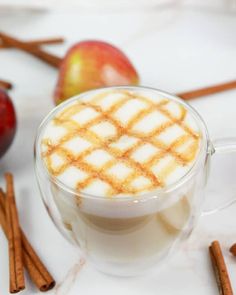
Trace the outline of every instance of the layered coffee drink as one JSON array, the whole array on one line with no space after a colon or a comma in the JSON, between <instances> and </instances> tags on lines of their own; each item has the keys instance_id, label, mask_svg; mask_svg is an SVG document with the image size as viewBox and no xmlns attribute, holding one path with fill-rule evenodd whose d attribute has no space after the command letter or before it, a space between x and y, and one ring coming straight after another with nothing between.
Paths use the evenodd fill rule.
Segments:
<instances>
[{"instance_id":1,"label":"layered coffee drink","mask_svg":"<svg viewBox=\"0 0 236 295\"><path fill-rule=\"evenodd\" d=\"M58 222L62 223L65 229L87 255L104 270L111 266L112 272L116 274L123 274L124 268L128 271L131 266L140 265L145 261L147 266L168 253L181 236L188 233L192 226L193 219L192 212L195 205L195 181L190 181L182 188L178 189L177 185L180 180L184 180L190 173L197 160L201 144L201 133L193 114L180 102L148 89L131 89L123 87L93 91L65 103L53 115L44 128L40 140L41 157L45 168L53 181L50 188L54 203L58 212Z\"/></svg>"}]
</instances>

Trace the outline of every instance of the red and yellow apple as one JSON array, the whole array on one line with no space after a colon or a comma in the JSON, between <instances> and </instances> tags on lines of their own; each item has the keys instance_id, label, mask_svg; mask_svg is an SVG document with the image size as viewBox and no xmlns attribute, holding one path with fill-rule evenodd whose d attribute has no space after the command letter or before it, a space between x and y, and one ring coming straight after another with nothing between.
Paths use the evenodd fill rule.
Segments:
<instances>
[{"instance_id":1,"label":"red and yellow apple","mask_svg":"<svg viewBox=\"0 0 236 295\"><path fill-rule=\"evenodd\" d=\"M129 85L137 85L139 82L139 77L137 71L123 52L117 48L105 42L99 41L94 41L86 41L80 42L71 47L67 53L61 64L54 97L56 105L57 104L73 96L88 90L106 86Z\"/></svg>"}]
</instances>

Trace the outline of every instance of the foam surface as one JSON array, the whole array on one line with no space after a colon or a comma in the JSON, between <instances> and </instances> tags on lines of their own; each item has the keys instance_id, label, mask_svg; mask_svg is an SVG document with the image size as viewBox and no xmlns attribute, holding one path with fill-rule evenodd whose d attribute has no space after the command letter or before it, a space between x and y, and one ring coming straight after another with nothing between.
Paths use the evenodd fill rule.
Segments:
<instances>
[{"instance_id":1,"label":"foam surface","mask_svg":"<svg viewBox=\"0 0 236 295\"><path fill-rule=\"evenodd\" d=\"M201 137L199 129L192 114L185 109L181 104L158 95L150 90L145 91L133 92L127 90L117 89L99 91L94 94L89 94L69 104L52 119L45 128L42 138L41 146L42 156L50 173L57 177L62 182L73 189L91 194L105 196L123 196L140 194L170 185L186 174L193 165L198 153Z\"/></svg>"}]
</instances>

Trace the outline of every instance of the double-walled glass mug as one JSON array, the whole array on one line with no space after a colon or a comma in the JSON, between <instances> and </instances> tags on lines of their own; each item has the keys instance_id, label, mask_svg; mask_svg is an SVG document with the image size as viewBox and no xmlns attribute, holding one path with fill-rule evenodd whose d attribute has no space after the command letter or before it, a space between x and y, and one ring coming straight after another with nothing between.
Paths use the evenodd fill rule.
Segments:
<instances>
[{"instance_id":1,"label":"double-walled glass mug","mask_svg":"<svg viewBox=\"0 0 236 295\"><path fill-rule=\"evenodd\" d=\"M201 133L200 148L192 168L176 182L166 187L142 195L118 198L111 198L78 192L68 187L49 173L41 155L41 140L45 128L58 111L62 110L74 101L78 100L89 92L78 95L61 104L49 113L40 126L37 133L35 144L35 165L37 178L42 197L49 214L57 227L63 235L78 246L92 263L100 270L109 274L124 276L129 276L139 274L152 266L156 266L167 257L170 252L179 247L180 242L187 238L193 229L199 217L202 213L202 208L209 164L212 155L218 152L231 152L231 142L218 141L215 145L211 143L205 123L196 111L189 105L177 97L159 90L141 87L122 87L121 88L136 92L145 90L177 102L185 108L195 120ZM99 90L90 91L91 94L96 94ZM109 89L116 89L120 87L113 87Z\"/></svg>"}]
</instances>

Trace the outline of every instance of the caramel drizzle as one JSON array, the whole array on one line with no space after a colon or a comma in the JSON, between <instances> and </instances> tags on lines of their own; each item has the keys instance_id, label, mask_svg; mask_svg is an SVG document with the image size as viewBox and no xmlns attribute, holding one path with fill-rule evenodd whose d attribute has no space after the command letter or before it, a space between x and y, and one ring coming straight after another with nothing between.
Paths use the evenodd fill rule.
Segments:
<instances>
[{"instance_id":1,"label":"caramel drizzle","mask_svg":"<svg viewBox=\"0 0 236 295\"><path fill-rule=\"evenodd\" d=\"M118 90L116 93L122 94L118 101L112 104L110 108L105 111L98 105L101 100L105 98L109 92L102 93L97 95L89 102L83 101L72 105L60 113L60 116L54 118L54 123L66 128L68 132L56 145L52 145L49 139L45 139L41 142L48 147L47 151L42 154L45 159L48 170L53 176L58 176L71 166L77 167L89 175L86 179L77 183L77 190L80 191L85 188L95 179L99 179L109 184L110 188L107 194L111 196L115 194L137 194L144 190L150 190L155 188L164 186L164 179L176 169L178 165L186 165L193 160L197 152L200 136L192 130L183 121L186 115L186 109L179 105L181 112L180 118L175 118L164 106L170 101L165 99L156 104L146 97L138 94L133 94L127 91ZM159 126L153 131L146 134L132 130L132 127L142 119L155 110L157 110L170 120ZM141 110L130 119L124 127L121 122L114 117L114 113L132 98L138 99L146 104L146 108ZM161 150L144 163L135 162L130 156L145 143L149 143ZM184 130L186 134L178 138L169 146L154 138L166 130L176 124ZM76 156L71 152L66 149L63 145L71 139L75 138L77 136L90 142L92 146ZM97 149L101 149L107 152L113 158L100 167L96 167L90 163L86 162L86 157ZM104 121L111 123L116 129L116 135L104 139L99 137L96 133L88 129ZM86 123L81 125L72 119L71 117L87 107L91 108L97 112L97 116ZM121 181L113 175L109 174L109 168L120 162L133 170L125 179ZM123 135L128 135L139 140L129 148L123 151L111 146L110 143L115 142ZM175 159L163 169L158 178L150 169L153 165L157 164L160 159L166 155L170 155ZM143 176L149 180L150 184L138 189L131 186L131 182L138 176ZM53 169L52 165L51 156L55 152L67 161L57 169ZM185 155L177 152L176 148L184 144L192 137L193 143L189 146Z\"/></svg>"}]
</instances>

